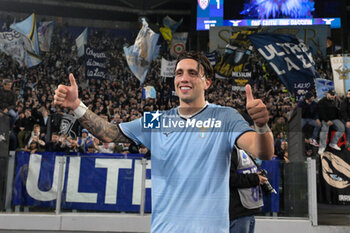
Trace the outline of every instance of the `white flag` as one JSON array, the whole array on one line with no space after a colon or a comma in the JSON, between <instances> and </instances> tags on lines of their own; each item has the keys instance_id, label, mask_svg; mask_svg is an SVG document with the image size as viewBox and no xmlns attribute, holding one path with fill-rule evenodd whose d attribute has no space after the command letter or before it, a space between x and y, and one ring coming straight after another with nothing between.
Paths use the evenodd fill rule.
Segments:
<instances>
[{"instance_id":1,"label":"white flag","mask_svg":"<svg viewBox=\"0 0 350 233\"><path fill-rule=\"evenodd\" d=\"M174 72L176 61L177 60L171 61L169 61L163 58L162 57L161 64L161 76L164 77L174 77Z\"/></svg>"},{"instance_id":2,"label":"white flag","mask_svg":"<svg viewBox=\"0 0 350 233\"><path fill-rule=\"evenodd\" d=\"M0 35L0 50L9 56L10 56L20 64L20 66L24 66L26 63L26 51L24 47L24 44L23 39L21 34L15 31L12 31L8 32L1 32Z\"/></svg>"},{"instance_id":3,"label":"white flag","mask_svg":"<svg viewBox=\"0 0 350 233\"><path fill-rule=\"evenodd\" d=\"M181 33L174 33L173 36L171 43L170 50L170 54L174 57L176 57L181 54L185 51L186 51L186 43L188 35L188 33L187 32L183 32Z\"/></svg>"},{"instance_id":4,"label":"white flag","mask_svg":"<svg viewBox=\"0 0 350 233\"><path fill-rule=\"evenodd\" d=\"M76 56L80 57L84 55L84 49L85 47L83 46L87 44L88 28L85 28L83 32L76 38L76 43L78 55Z\"/></svg>"}]
</instances>

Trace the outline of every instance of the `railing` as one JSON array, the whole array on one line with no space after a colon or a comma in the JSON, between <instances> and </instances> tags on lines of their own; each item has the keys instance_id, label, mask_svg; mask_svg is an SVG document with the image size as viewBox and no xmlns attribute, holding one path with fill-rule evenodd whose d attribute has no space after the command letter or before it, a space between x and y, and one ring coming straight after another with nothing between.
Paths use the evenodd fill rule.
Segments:
<instances>
[{"instance_id":1,"label":"railing","mask_svg":"<svg viewBox=\"0 0 350 233\"><path fill-rule=\"evenodd\" d=\"M101 154L68 155L60 153L52 154L53 153L32 154L21 152L10 152L5 205L6 212L44 212L58 215L64 212L124 212L142 215L151 212L151 173L151 163L141 155ZM268 179L277 192L277 194L264 195L264 207L261 216L278 217L288 217L310 219L313 224L317 226L316 177L316 168L314 159L303 162L295 162L285 163L278 160L262 161L261 167L268 171Z\"/></svg>"},{"instance_id":2,"label":"railing","mask_svg":"<svg viewBox=\"0 0 350 233\"><path fill-rule=\"evenodd\" d=\"M269 181L277 192L277 194L272 193L268 194L264 194L264 206L260 215L260 216L281 217L310 219L317 226L317 209L316 186L316 169L315 160L310 160L304 161L292 161L288 163L278 160L266 161L262 161L261 168L267 169Z\"/></svg>"}]
</instances>

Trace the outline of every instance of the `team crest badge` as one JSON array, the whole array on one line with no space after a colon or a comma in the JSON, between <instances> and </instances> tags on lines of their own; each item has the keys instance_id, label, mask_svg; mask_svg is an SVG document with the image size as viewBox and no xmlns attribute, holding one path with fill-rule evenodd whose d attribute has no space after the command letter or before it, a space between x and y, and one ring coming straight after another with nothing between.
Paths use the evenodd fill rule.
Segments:
<instances>
[{"instance_id":1,"label":"team crest badge","mask_svg":"<svg viewBox=\"0 0 350 233\"><path fill-rule=\"evenodd\" d=\"M205 138L207 133L206 132L206 128L202 127L201 129L200 127L200 131L199 135L201 138Z\"/></svg>"},{"instance_id":2,"label":"team crest badge","mask_svg":"<svg viewBox=\"0 0 350 233\"><path fill-rule=\"evenodd\" d=\"M202 10L204 10L208 7L210 0L198 0L198 3Z\"/></svg>"}]
</instances>

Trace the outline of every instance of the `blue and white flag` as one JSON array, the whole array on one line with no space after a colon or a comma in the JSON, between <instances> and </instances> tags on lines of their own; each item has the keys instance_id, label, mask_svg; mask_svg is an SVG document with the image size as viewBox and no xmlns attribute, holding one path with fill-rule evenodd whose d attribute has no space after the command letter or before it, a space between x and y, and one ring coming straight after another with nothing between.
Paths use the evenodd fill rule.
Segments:
<instances>
[{"instance_id":1,"label":"blue and white flag","mask_svg":"<svg viewBox=\"0 0 350 233\"><path fill-rule=\"evenodd\" d=\"M11 31L7 32L1 32L0 35L0 50L9 56L10 56L19 63L20 66L25 66L26 62L27 53L24 47L24 44L23 39L21 34L15 31Z\"/></svg>"},{"instance_id":2,"label":"blue and white flag","mask_svg":"<svg viewBox=\"0 0 350 233\"><path fill-rule=\"evenodd\" d=\"M39 44L37 30L35 16L34 12L33 14L21 22L10 25L10 28L22 34L22 36L24 43L25 48L27 52L25 66L30 67L35 66L41 62L40 56Z\"/></svg>"},{"instance_id":3,"label":"blue and white flag","mask_svg":"<svg viewBox=\"0 0 350 233\"><path fill-rule=\"evenodd\" d=\"M39 23L38 32L38 37L40 50L43 51L48 52L50 49L51 42L54 28L54 21L44 21L46 22L41 22Z\"/></svg>"},{"instance_id":4,"label":"blue and white flag","mask_svg":"<svg viewBox=\"0 0 350 233\"><path fill-rule=\"evenodd\" d=\"M296 94L296 96L303 96L306 92L311 91L314 87L314 79L319 77L319 76L314 67L315 63L313 59L312 54L308 47L305 45L303 41L299 40L293 35L287 35L268 33L258 33L247 36L251 42L278 76L290 92Z\"/></svg>"},{"instance_id":5,"label":"blue and white flag","mask_svg":"<svg viewBox=\"0 0 350 233\"><path fill-rule=\"evenodd\" d=\"M124 47L124 52L126 57L127 63L129 67L132 72L141 83L141 85L144 81L152 61L156 57L155 53L160 52L156 45L159 37L159 35L152 31L148 26L148 24L144 18L142 20L143 26L139 32L134 44L129 47Z\"/></svg>"},{"instance_id":6,"label":"blue and white flag","mask_svg":"<svg viewBox=\"0 0 350 233\"><path fill-rule=\"evenodd\" d=\"M327 92L330 90L334 90L334 82L330 80L320 78L316 78L318 79L315 79L316 88L317 98L319 100L324 97L325 97Z\"/></svg>"},{"instance_id":7,"label":"blue and white flag","mask_svg":"<svg viewBox=\"0 0 350 233\"><path fill-rule=\"evenodd\" d=\"M335 90L336 93L340 95L346 95L347 91L350 90L350 56L346 54L339 54L337 55L331 55L330 60L333 74L333 78Z\"/></svg>"},{"instance_id":8,"label":"blue and white flag","mask_svg":"<svg viewBox=\"0 0 350 233\"><path fill-rule=\"evenodd\" d=\"M77 51L77 56L80 57L84 55L84 50L85 46L87 43L88 32L88 28L85 28L83 32L77 37L75 41L76 41Z\"/></svg>"},{"instance_id":9,"label":"blue and white flag","mask_svg":"<svg viewBox=\"0 0 350 233\"><path fill-rule=\"evenodd\" d=\"M143 99L150 98L156 98L156 91L154 87L152 86L145 86L144 88L143 86L142 93L142 97Z\"/></svg>"},{"instance_id":10,"label":"blue and white flag","mask_svg":"<svg viewBox=\"0 0 350 233\"><path fill-rule=\"evenodd\" d=\"M173 34L177 29L182 23L183 21L183 18L178 22L174 20L168 16L167 16L163 18L163 25L170 28Z\"/></svg>"},{"instance_id":11,"label":"blue and white flag","mask_svg":"<svg viewBox=\"0 0 350 233\"><path fill-rule=\"evenodd\" d=\"M218 52L214 51L210 53L207 53L205 54L208 59L213 67L214 65L215 67L217 60L217 53Z\"/></svg>"}]
</instances>

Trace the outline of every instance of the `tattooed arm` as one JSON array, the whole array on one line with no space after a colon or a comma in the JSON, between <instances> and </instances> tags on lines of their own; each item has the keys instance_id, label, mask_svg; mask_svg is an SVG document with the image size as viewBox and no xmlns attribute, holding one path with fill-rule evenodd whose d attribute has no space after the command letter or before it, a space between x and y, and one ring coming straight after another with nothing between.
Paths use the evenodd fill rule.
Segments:
<instances>
[{"instance_id":1,"label":"tattooed arm","mask_svg":"<svg viewBox=\"0 0 350 233\"><path fill-rule=\"evenodd\" d=\"M130 139L123 135L120 130L116 125L109 123L105 120L99 117L88 109L84 112L78 117L81 124L86 128L96 137L101 140L105 142L130 142ZM55 91L54 100L54 104L57 105L74 110L80 106L81 101L78 97L78 87L75 80L73 74L69 74L70 86L63 85L59 85Z\"/></svg>"},{"instance_id":2,"label":"tattooed arm","mask_svg":"<svg viewBox=\"0 0 350 233\"><path fill-rule=\"evenodd\" d=\"M119 127L114 124L110 123L98 116L96 114L89 110L87 110L85 114L80 118L79 117L79 121L82 125L85 128L90 132L96 137L104 142L131 142L130 139L124 136L119 128Z\"/></svg>"}]
</instances>

